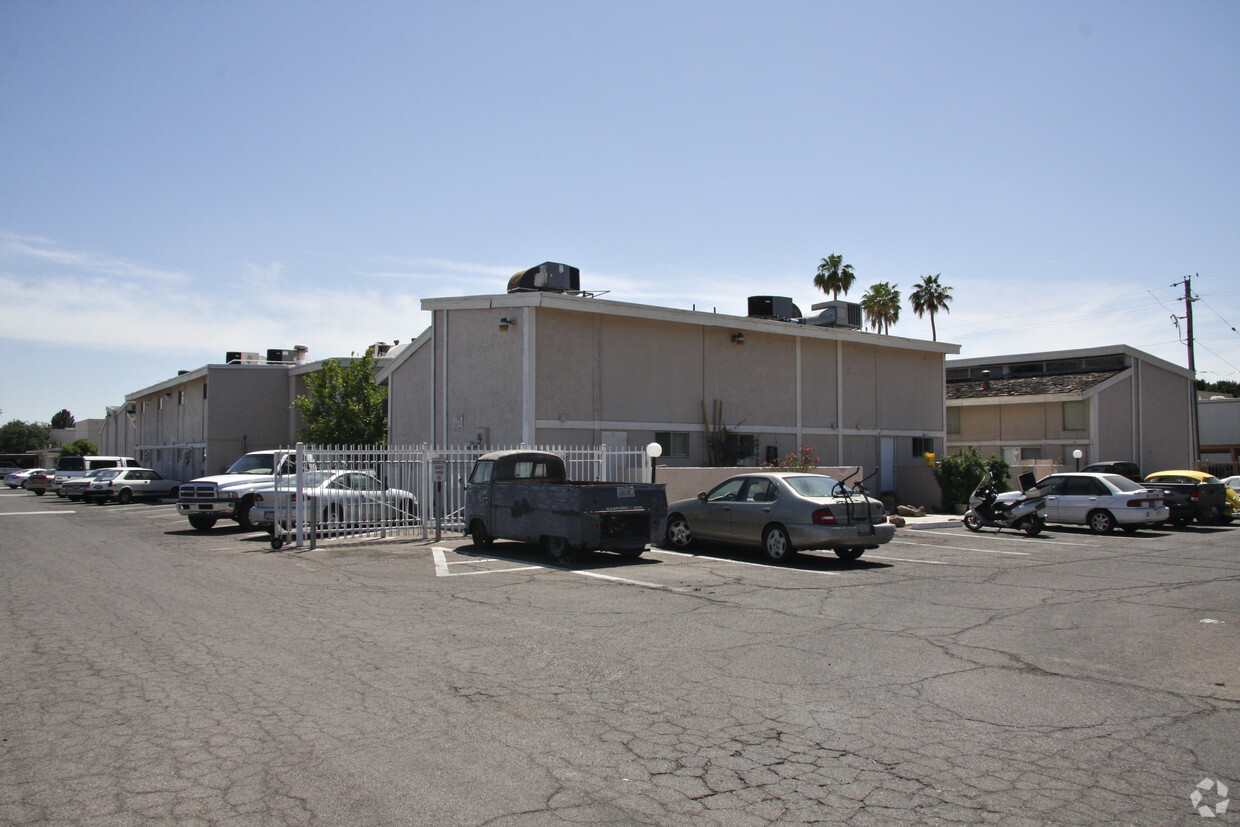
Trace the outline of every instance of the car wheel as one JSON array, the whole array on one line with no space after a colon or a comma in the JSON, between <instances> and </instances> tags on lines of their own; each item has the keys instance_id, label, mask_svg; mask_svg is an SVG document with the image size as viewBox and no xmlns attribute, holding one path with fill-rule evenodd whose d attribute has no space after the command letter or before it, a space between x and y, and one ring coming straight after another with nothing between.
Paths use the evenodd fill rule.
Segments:
<instances>
[{"instance_id":1,"label":"car wheel","mask_svg":"<svg viewBox=\"0 0 1240 827\"><path fill-rule=\"evenodd\" d=\"M1114 529L1116 524L1114 519L1108 511L1102 510L1097 510L1088 514L1087 521L1088 525L1091 531L1097 534L1106 534L1111 533Z\"/></svg>"},{"instance_id":2,"label":"car wheel","mask_svg":"<svg viewBox=\"0 0 1240 827\"><path fill-rule=\"evenodd\" d=\"M474 547L486 549L493 545L494 539L488 532L484 523L480 520L475 520L470 527L470 533Z\"/></svg>"},{"instance_id":3,"label":"car wheel","mask_svg":"<svg viewBox=\"0 0 1240 827\"><path fill-rule=\"evenodd\" d=\"M979 531L982 527L981 521L975 514L969 513L964 516L963 523L968 530L975 532Z\"/></svg>"},{"instance_id":4,"label":"car wheel","mask_svg":"<svg viewBox=\"0 0 1240 827\"><path fill-rule=\"evenodd\" d=\"M564 537L552 536L546 536L543 541L544 548L551 557L559 564L565 566L571 566L576 564L578 560L578 550L572 547Z\"/></svg>"},{"instance_id":5,"label":"car wheel","mask_svg":"<svg viewBox=\"0 0 1240 827\"><path fill-rule=\"evenodd\" d=\"M133 493L128 489L123 489L119 493L118 491L116 498L119 505L129 505L133 500Z\"/></svg>"},{"instance_id":6,"label":"car wheel","mask_svg":"<svg viewBox=\"0 0 1240 827\"><path fill-rule=\"evenodd\" d=\"M1123 532L1130 534L1134 534L1142 526L1137 524L1126 524L1120 526Z\"/></svg>"},{"instance_id":7,"label":"car wheel","mask_svg":"<svg viewBox=\"0 0 1240 827\"><path fill-rule=\"evenodd\" d=\"M241 499L237 506L237 510L235 519L241 529L248 532L256 530L256 526L249 520L249 511L253 504L253 500L252 496L246 496Z\"/></svg>"},{"instance_id":8,"label":"car wheel","mask_svg":"<svg viewBox=\"0 0 1240 827\"><path fill-rule=\"evenodd\" d=\"M623 559L639 559L645 550L645 546L642 547L617 549L617 554Z\"/></svg>"},{"instance_id":9,"label":"car wheel","mask_svg":"<svg viewBox=\"0 0 1240 827\"><path fill-rule=\"evenodd\" d=\"M686 519L681 515L677 514L669 518L665 534L665 545L670 548L681 549L687 549L692 545L693 541L692 531Z\"/></svg>"},{"instance_id":10,"label":"car wheel","mask_svg":"<svg viewBox=\"0 0 1240 827\"><path fill-rule=\"evenodd\" d=\"M46 493L44 489L36 489L32 492L37 496L42 496Z\"/></svg>"},{"instance_id":11,"label":"car wheel","mask_svg":"<svg viewBox=\"0 0 1240 827\"><path fill-rule=\"evenodd\" d=\"M841 560L850 561L855 561L861 557L865 549L860 547L838 547L834 549L836 554Z\"/></svg>"},{"instance_id":12,"label":"car wheel","mask_svg":"<svg viewBox=\"0 0 1240 827\"><path fill-rule=\"evenodd\" d=\"M773 525L766 528L763 534L762 547L764 553L768 560L777 563L784 563L790 560L795 553L786 530L782 526Z\"/></svg>"},{"instance_id":13,"label":"car wheel","mask_svg":"<svg viewBox=\"0 0 1240 827\"><path fill-rule=\"evenodd\" d=\"M1033 514L1023 523L1023 529L1027 536L1033 537L1038 535L1044 527L1045 523L1037 514Z\"/></svg>"},{"instance_id":14,"label":"car wheel","mask_svg":"<svg viewBox=\"0 0 1240 827\"><path fill-rule=\"evenodd\" d=\"M212 515L200 514L192 514L188 516L188 521L193 528L200 531L206 531L212 529L218 519Z\"/></svg>"},{"instance_id":15,"label":"car wheel","mask_svg":"<svg viewBox=\"0 0 1240 827\"><path fill-rule=\"evenodd\" d=\"M179 496L179 486L174 487L168 492L167 497L171 499L177 499Z\"/></svg>"}]
</instances>

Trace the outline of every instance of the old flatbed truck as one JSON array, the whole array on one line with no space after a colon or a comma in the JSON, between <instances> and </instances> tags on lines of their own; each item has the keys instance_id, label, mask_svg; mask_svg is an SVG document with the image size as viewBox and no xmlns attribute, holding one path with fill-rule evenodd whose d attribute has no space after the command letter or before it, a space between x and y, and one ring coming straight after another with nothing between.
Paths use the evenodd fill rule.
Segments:
<instances>
[{"instance_id":1,"label":"old flatbed truck","mask_svg":"<svg viewBox=\"0 0 1240 827\"><path fill-rule=\"evenodd\" d=\"M663 535L668 511L664 484L569 481L563 459L550 452L511 450L483 454L474 464L466 489L465 528L477 548L488 548L496 538L539 544L561 565L575 565L581 550L608 550L633 559Z\"/></svg>"}]
</instances>

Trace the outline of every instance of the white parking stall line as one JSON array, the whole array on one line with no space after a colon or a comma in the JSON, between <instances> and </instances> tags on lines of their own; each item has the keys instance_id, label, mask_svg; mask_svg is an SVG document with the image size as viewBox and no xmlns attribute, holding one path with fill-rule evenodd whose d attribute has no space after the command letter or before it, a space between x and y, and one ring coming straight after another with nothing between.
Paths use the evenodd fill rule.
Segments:
<instances>
[{"instance_id":1,"label":"white parking stall line","mask_svg":"<svg viewBox=\"0 0 1240 827\"><path fill-rule=\"evenodd\" d=\"M659 590L685 592L689 589L594 572L569 568L548 564L523 564L503 569L489 569L484 571L456 572L449 571L449 566L467 564L480 560L508 562L520 564L522 561L491 554L482 554L475 551L465 551L443 547L432 547L437 577L451 577L521 571L554 570L587 577ZM449 561L446 555L449 550L476 560Z\"/></svg>"},{"instance_id":2,"label":"white parking stall line","mask_svg":"<svg viewBox=\"0 0 1240 827\"><path fill-rule=\"evenodd\" d=\"M948 561L928 560L918 560L903 558L898 558L885 556L871 555L866 554L863 558L865 560L878 560L910 563L934 565L950 565Z\"/></svg>"},{"instance_id":3,"label":"white parking stall line","mask_svg":"<svg viewBox=\"0 0 1240 827\"><path fill-rule=\"evenodd\" d=\"M649 553L655 553L664 555L732 564L765 568L785 568L778 564L755 562L688 553L662 549L651 549ZM811 573L833 576L839 576L841 572L829 571L821 571L807 570Z\"/></svg>"},{"instance_id":4,"label":"white parking stall line","mask_svg":"<svg viewBox=\"0 0 1240 827\"><path fill-rule=\"evenodd\" d=\"M969 547L945 546L926 543L894 540L890 543L894 545L898 544L932 548L935 550L958 550L973 553L983 553L1000 554L1016 556L1029 556L1032 552L1005 551L989 549L981 549Z\"/></svg>"},{"instance_id":5,"label":"white parking stall line","mask_svg":"<svg viewBox=\"0 0 1240 827\"><path fill-rule=\"evenodd\" d=\"M75 514L78 513L74 510L67 510L65 511L47 511L25 512L18 512L0 513L0 517L23 516L55 516Z\"/></svg>"}]
</instances>

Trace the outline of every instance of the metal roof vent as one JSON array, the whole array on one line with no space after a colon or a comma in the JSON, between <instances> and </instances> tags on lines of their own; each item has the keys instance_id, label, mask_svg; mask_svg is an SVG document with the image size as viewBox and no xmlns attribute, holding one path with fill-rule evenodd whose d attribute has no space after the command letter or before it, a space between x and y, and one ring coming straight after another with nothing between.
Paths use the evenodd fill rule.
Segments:
<instances>
[{"instance_id":1,"label":"metal roof vent","mask_svg":"<svg viewBox=\"0 0 1240 827\"><path fill-rule=\"evenodd\" d=\"M518 272L510 278L507 289L509 293L534 291L555 292L580 292L580 269L561 263L545 262L537 266Z\"/></svg>"}]
</instances>

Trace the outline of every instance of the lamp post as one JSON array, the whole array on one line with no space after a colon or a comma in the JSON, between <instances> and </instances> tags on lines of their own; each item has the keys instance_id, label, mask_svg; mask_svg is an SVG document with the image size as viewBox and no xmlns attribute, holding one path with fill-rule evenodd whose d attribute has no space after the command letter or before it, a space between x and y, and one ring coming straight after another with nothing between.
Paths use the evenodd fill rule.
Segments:
<instances>
[{"instance_id":1,"label":"lamp post","mask_svg":"<svg viewBox=\"0 0 1240 827\"><path fill-rule=\"evenodd\" d=\"M1076 471L1080 471L1080 462L1083 455L1083 451L1079 448L1073 450L1073 456L1076 462Z\"/></svg>"},{"instance_id":2,"label":"lamp post","mask_svg":"<svg viewBox=\"0 0 1240 827\"><path fill-rule=\"evenodd\" d=\"M646 447L646 452L651 461L651 484L655 483L657 465L656 460L662 453L662 448L660 444L656 442L651 442Z\"/></svg>"}]
</instances>

